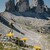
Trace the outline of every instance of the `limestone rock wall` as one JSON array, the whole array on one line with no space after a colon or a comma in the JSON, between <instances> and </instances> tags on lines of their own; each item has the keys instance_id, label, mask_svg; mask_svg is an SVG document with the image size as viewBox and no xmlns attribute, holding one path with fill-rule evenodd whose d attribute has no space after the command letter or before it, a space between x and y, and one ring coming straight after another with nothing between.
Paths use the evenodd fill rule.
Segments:
<instances>
[{"instance_id":1,"label":"limestone rock wall","mask_svg":"<svg viewBox=\"0 0 50 50\"><path fill-rule=\"evenodd\" d=\"M44 12L44 1L42 0L34 0L32 1L33 3L33 7L36 7L35 12L41 13Z\"/></svg>"},{"instance_id":2,"label":"limestone rock wall","mask_svg":"<svg viewBox=\"0 0 50 50\"><path fill-rule=\"evenodd\" d=\"M16 10L18 10L20 12L24 12L28 10L29 10L29 0L19 0L19 1L16 5Z\"/></svg>"},{"instance_id":3,"label":"limestone rock wall","mask_svg":"<svg viewBox=\"0 0 50 50\"><path fill-rule=\"evenodd\" d=\"M14 11L15 9L15 5L14 0L8 0L10 1L6 2L6 11Z\"/></svg>"},{"instance_id":4,"label":"limestone rock wall","mask_svg":"<svg viewBox=\"0 0 50 50\"><path fill-rule=\"evenodd\" d=\"M38 0L32 0L32 3L33 7L36 7L38 3Z\"/></svg>"},{"instance_id":5,"label":"limestone rock wall","mask_svg":"<svg viewBox=\"0 0 50 50\"><path fill-rule=\"evenodd\" d=\"M32 0L32 6L34 7L30 8L30 5L29 5L29 0L16 0L16 2L15 2L15 0L9 0L8 2L6 2L6 11L18 11L18 12L24 12L27 11L31 9L31 11L33 11L33 12L37 12L37 13L43 13L44 11L48 11L48 8L45 5L43 0ZM15 4L16 3L16 4Z\"/></svg>"}]
</instances>

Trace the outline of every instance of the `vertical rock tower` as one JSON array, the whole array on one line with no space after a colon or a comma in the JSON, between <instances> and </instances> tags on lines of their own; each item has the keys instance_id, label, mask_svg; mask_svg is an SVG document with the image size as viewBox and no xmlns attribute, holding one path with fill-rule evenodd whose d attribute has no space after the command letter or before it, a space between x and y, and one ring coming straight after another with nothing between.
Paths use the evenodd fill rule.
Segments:
<instances>
[{"instance_id":1,"label":"vertical rock tower","mask_svg":"<svg viewBox=\"0 0 50 50\"><path fill-rule=\"evenodd\" d=\"M33 7L37 7L38 3L38 0L32 0L32 5Z\"/></svg>"},{"instance_id":2,"label":"vertical rock tower","mask_svg":"<svg viewBox=\"0 0 50 50\"><path fill-rule=\"evenodd\" d=\"M15 9L15 1L13 0L9 0L6 4L6 11L14 11Z\"/></svg>"},{"instance_id":3,"label":"vertical rock tower","mask_svg":"<svg viewBox=\"0 0 50 50\"><path fill-rule=\"evenodd\" d=\"M44 11L44 1L42 0L32 0L33 4L32 3L33 7L36 7L36 10L35 11L39 13L45 12Z\"/></svg>"},{"instance_id":4,"label":"vertical rock tower","mask_svg":"<svg viewBox=\"0 0 50 50\"><path fill-rule=\"evenodd\" d=\"M19 0L19 1L16 5L16 9L20 12L24 12L28 10L29 10L29 0Z\"/></svg>"}]
</instances>

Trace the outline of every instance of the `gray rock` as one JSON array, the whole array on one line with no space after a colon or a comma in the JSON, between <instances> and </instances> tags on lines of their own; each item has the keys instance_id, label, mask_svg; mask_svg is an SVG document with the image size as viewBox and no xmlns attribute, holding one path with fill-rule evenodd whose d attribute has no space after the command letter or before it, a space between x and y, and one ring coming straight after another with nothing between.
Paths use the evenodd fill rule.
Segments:
<instances>
[{"instance_id":1,"label":"gray rock","mask_svg":"<svg viewBox=\"0 0 50 50\"><path fill-rule=\"evenodd\" d=\"M16 10L20 12L24 12L28 10L29 10L29 0L19 0L19 2L17 2L16 6Z\"/></svg>"},{"instance_id":2,"label":"gray rock","mask_svg":"<svg viewBox=\"0 0 50 50\"><path fill-rule=\"evenodd\" d=\"M36 7L35 12L40 13L44 12L44 1L42 0L34 0L32 1L33 3L32 2L33 7Z\"/></svg>"},{"instance_id":3,"label":"gray rock","mask_svg":"<svg viewBox=\"0 0 50 50\"><path fill-rule=\"evenodd\" d=\"M15 5L14 0L9 0L6 4L6 11L14 11L15 9Z\"/></svg>"},{"instance_id":4,"label":"gray rock","mask_svg":"<svg viewBox=\"0 0 50 50\"><path fill-rule=\"evenodd\" d=\"M34 7L40 5L40 6L44 5L44 1L42 0L33 0L32 3L32 4Z\"/></svg>"}]
</instances>

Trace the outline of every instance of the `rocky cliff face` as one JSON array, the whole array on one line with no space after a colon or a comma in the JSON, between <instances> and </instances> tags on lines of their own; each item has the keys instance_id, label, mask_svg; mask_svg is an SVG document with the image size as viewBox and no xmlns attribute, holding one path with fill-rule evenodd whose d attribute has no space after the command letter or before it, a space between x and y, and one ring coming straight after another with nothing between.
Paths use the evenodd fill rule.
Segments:
<instances>
[{"instance_id":1,"label":"rocky cliff face","mask_svg":"<svg viewBox=\"0 0 50 50\"><path fill-rule=\"evenodd\" d=\"M48 9L44 4L44 1L42 0L32 0L32 3L33 7L34 8L30 8L29 1L30 0L17 0L16 6L15 4L15 0L9 0L6 4L6 11L16 11L21 12L25 12L29 10L30 12L30 9L32 9L34 10L33 13L34 11L38 13L42 13L49 10ZM33 10L31 10L31 11L32 11Z\"/></svg>"},{"instance_id":2,"label":"rocky cliff face","mask_svg":"<svg viewBox=\"0 0 50 50\"><path fill-rule=\"evenodd\" d=\"M39 13L45 12L44 11L44 1L42 0L33 0L33 7L36 7L35 11Z\"/></svg>"},{"instance_id":3,"label":"rocky cliff face","mask_svg":"<svg viewBox=\"0 0 50 50\"><path fill-rule=\"evenodd\" d=\"M15 9L15 5L14 0L9 0L6 4L6 11L14 11Z\"/></svg>"},{"instance_id":4,"label":"rocky cliff face","mask_svg":"<svg viewBox=\"0 0 50 50\"><path fill-rule=\"evenodd\" d=\"M12 12L13 11L14 12L24 12L22 13L22 14L27 16L26 13L23 13L25 12L27 12L28 16L29 14L29 12L32 13L31 12L35 13L36 11L36 14L41 13L42 13L42 14L47 12L48 14L49 12L49 10L47 6L45 4L44 6L44 1L42 0L34 0L32 1L33 5L32 3L33 7L31 8L30 9L29 0L17 0L16 4L16 6L14 1L16 0L9 0L6 4L6 11ZM30 10L31 10L32 11L30 11ZM31 15L31 16L32 16L33 15Z\"/></svg>"},{"instance_id":5,"label":"rocky cliff face","mask_svg":"<svg viewBox=\"0 0 50 50\"><path fill-rule=\"evenodd\" d=\"M18 10L20 12L24 12L28 10L29 10L29 0L19 0L19 1L16 5L16 10Z\"/></svg>"}]
</instances>

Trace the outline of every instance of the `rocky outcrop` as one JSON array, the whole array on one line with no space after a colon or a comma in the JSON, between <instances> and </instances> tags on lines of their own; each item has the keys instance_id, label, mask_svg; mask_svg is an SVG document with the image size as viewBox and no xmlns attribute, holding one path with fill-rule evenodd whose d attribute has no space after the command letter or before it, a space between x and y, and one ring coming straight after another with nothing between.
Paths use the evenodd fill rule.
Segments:
<instances>
[{"instance_id":1,"label":"rocky outcrop","mask_svg":"<svg viewBox=\"0 0 50 50\"><path fill-rule=\"evenodd\" d=\"M42 0L33 0L32 3L33 7L37 7L39 4L40 6L44 5L44 1Z\"/></svg>"},{"instance_id":2,"label":"rocky outcrop","mask_svg":"<svg viewBox=\"0 0 50 50\"><path fill-rule=\"evenodd\" d=\"M15 5L14 0L9 0L6 4L6 11L14 11L15 9Z\"/></svg>"},{"instance_id":3,"label":"rocky outcrop","mask_svg":"<svg viewBox=\"0 0 50 50\"><path fill-rule=\"evenodd\" d=\"M34 6L32 7L36 7L35 12L40 13L44 12L44 1L42 0L33 0L32 2L34 3L32 5Z\"/></svg>"},{"instance_id":4,"label":"rocky outcrop","mask_svg":"<svg viewBox=\"0 0 50 50\"><path fill-rule=\"evenodd\" d=\"M32 0L32 6L34 7L30 8L29 1L30 0L17 0L16 2L16 6L15 4L15 0L8 0L10 1L6 2L6 11L11 11L9 12L14 11L12 12L16 11L21 12L25 12L29 10L29 11L32 10L30 11L40 13L47 12L48 12L48 7L45 5L43 0Z\"/></svg>"},{"instance_id":5,"label":"rocky outcrop","mask_svg":"<svg viewBox=\"0 0 50 50\"><path fill-rule=\"evenodd\" d=\"M20 12L24 12L28 10L29 10L29 0L19 0L19 2L17 2L16 6L16 10L18 10Z\"/></svg>"}]
</instances>

